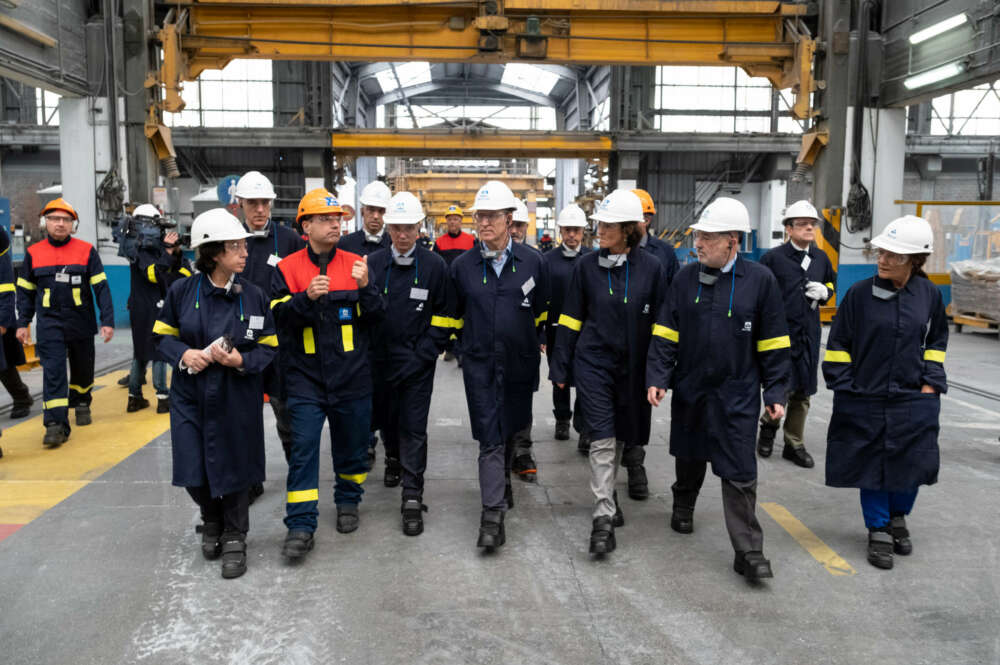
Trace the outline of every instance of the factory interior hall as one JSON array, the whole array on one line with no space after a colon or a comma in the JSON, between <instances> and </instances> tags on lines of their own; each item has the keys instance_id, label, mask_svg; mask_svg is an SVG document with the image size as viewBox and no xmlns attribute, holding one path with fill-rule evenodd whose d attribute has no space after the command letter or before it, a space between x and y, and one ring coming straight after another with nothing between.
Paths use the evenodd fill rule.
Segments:
<instances>
[{"instance_id":1,"label":"factory interior hall","mask_svg":"<svg viewBox=\"0 0 1000 665\"><path fill-rule=\"evenodd\" d=\"M744 664L1000 664L1000 3L984 0L0 0L0 661L6 665L108 663Z\"/></svg>"}]
</instances>

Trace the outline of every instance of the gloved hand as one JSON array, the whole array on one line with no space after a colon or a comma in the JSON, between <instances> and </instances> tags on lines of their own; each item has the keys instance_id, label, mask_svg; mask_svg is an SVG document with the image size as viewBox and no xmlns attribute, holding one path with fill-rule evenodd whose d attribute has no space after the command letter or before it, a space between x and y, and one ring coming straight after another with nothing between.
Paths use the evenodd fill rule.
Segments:
<instances>
[{"instance_id":1,"label":"gloved hand","mask_svg":"<svg viewBox=\"0 0 1000 665\"><path fill-rule=\"evenodd\" d=\"M825 285L819 282L810 281L806 283L805 294L808 299L824 302L829 298L829 290Z\"/></svg>"}]
</instances>

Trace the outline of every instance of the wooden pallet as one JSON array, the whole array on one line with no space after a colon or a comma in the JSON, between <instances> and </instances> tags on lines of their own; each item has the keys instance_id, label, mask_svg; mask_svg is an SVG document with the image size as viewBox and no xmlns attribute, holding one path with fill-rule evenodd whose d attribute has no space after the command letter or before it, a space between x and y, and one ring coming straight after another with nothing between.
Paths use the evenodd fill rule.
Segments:
<instances>
[{"instance_id":1,"label":"wooden pallet","mask_svg":"<svg viewBox=\"0 0 1000 665\"><path fill-rule=\"evenodd\" d=\"M961 332L963 326L967 326L982 329L997 331L1000 336L1000 322L977 312L965 312L953 315L953 320L956 332Z\"/></svg>"}]
</instances>

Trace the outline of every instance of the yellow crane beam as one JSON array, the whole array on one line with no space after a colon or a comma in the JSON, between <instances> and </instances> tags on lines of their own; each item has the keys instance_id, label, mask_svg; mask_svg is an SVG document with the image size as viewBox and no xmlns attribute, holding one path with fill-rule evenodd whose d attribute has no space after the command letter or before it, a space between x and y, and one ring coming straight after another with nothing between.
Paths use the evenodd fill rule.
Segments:
<instances>
[{"instance_id":1,"label":"yellow crane beam","mask_svg":"<svg viewBox=\"0 0 1000 665\"><path fill-rule=\"evenodd\" d=\"M472 133L461 130L402 130L380 129L372 130L354 129L332 131L332 146L336 154L342 156L400 156L423 157L440 156L469 158L524 157L587 158L609 154L613 149L612 139L608 136L575 132L532 132L496 130Z\"/></svg>"}]
</instances>

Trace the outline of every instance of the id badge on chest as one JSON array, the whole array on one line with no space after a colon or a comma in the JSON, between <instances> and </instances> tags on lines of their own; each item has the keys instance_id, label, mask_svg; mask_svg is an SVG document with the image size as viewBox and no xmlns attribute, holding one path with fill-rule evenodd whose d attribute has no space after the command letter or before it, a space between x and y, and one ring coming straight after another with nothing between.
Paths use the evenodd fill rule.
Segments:
<instances>
[{"instance_id":1,"label":"id badge on chest","mask_svg":"<svg viewBox=\"0 0 1000 665\"><path fill-rule=\"evenodd\" d=\"M269 266L276 267L280 263L281 259L277 254L273 254L268 255L267 263Z\"/></svg>"},{"instance_id":2,"label":"id badge on chest","mask_svg":"<svg viewBox=\"0 0 1000 665\"><path fill-rule=\"evenodd\" d=\"M70 274L63 272L57 272L54 277L56 282L61 283L70 283Z\"/></svg>"},{"instance_id":3,"label":"id badge on chest","mask_svg":"<svg viewBox=\"0 0 1000 665\"><path fill-rule=\"evenodd\" d=\"M807 254L803 259L800 265L803 271L807 271L811 263L811 257Z\"/></svg>"}]
</instances>

